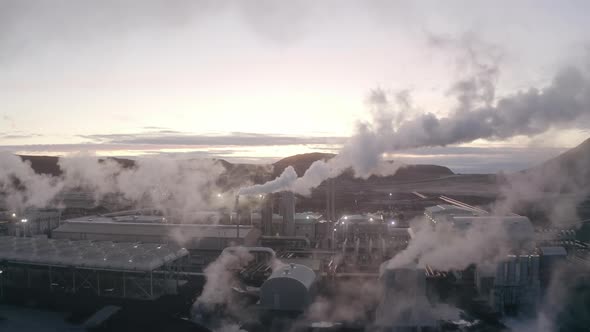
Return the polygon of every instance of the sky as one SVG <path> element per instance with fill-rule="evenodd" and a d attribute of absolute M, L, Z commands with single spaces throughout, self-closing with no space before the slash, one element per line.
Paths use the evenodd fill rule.
<path fill-rule="evenodd" d="M 270 162 L 290 155 L 314 151 L 335 152 L 355 130 L 355 124 L 368 116 L 367 101 L 370 90 L 409 91 L 415 106 L 444 116 L 456 102 L 448 95 L 452 83 L 462 74 L 456 51 L 438 47 L 432 41 L 441 38 L 457 38 L 487 45 L 497 56 L 500 71 L 495 92 L 499 96 L 546 85 L 558 68 L 566 64 L 584 64 L 590 51 L 590 24 L 585 14 L 590 12 L 589 1 L 278 1 L 264 0 L 174 1 L 0 0 L 0 150 L 23 154 L 66 155 L 83 151 L 112 156 L 133 156 L 171 154 L 181 157 L 217 157 L 239 162 Z M 532 166 L 584 141 L 590 134 L 580 128 L 555 130 L 532 137 L 519 136 L 505 141 L 479 141 L 455 146 L 414 149 L 387 157 L 413 163 L 433 163 L 445 165 L 460 173 L 512 171 Z"/>

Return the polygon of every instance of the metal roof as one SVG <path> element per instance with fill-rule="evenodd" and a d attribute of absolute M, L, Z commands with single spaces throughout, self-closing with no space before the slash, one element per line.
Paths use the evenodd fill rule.
<path fill-rule="evenodd" d="M 24 237 L 0 236 L 0 260 L 12 261 L 18 263 L 38 265 L 67 266 L 74 266 L 80 268 L 132 271 L 151 271 L 188 254 L 187 250 L 174 245 L 127 243 L 116 243 L 108 241 L 72 241 L 64 239 L 30 238 Z"/>
<path fill-rule="evenodd" d="M 143 215 L 130 215 L 110 216 L 106 216 L 102 215 L 100 216 L 95 215 L 91 216 L 88 216 L 69 219 L 63 222 L 91 222 L 89 221 L 98 222 L 124 222 L 147 223 L 166 223 L 166 218 L 161 216 Z"/>
<path fill-rule="evenodd" d="M 441 214 L 465 214 L 472 215 L 477 214 L 472 210 L 464 207 L 460 207 L 455 205 L 445 204 L 440 204 L 438 205 L 432 206 L 425 208 L 425 213 L 432 214 L 430 215 Z"/>
<path fill-rule="evenodd" d="M 567 253 L 564 247 L 556 246 L 558 247 L 541 247 L 539 248 L 543 256 L 567 256 Z"/>
<path fill-rule="evenodd" d="M 70 221 L 64 223 L 52 232 L 55 233 L 84 233 L 103 234 L 126 235 L 165 236 L 173 233 L 177 233 L 189 238 L 244 238 L 253 227 L 249 225 L 240 225 L 238 230 L 238 225 L 214 225 L 192 224 L 172 224 L 150 223 L 133 223 L 127 222 L 123 223 L 95 221 Z"/>
<path fill-rule="evenodd" d="M 300 213 L 296 213 L 294 214 L 294 218 L 295 222 L 315 222 L 319 221 L 322 217 L 322 215 L 317 213 L 309 212 L 302 212 Z"/>

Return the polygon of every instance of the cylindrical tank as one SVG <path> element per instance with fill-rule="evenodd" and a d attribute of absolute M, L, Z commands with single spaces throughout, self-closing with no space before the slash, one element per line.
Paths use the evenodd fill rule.
<path fill-rule="evenodd" d="M 311 302 L 311 294 L 310 289 L 315 280 L 316 276 L 314 272 L 308 267 L 298 264 L 290 264 L 277 269 L 272 274 L 263 284 L 260 291 L 261 296 L 260 301 L 262 307 L 268 310 L 287 311 L 304 311 Z"/>

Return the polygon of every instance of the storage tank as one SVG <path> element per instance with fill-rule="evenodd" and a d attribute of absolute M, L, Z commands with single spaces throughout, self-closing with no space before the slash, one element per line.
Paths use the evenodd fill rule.
<path fill-rule="evenodd" d="M 289 264 L 275 270 L 269 278 L 263 284 L 260 291 L 261 296 L 260 301 L 262 307 L 268 310 L 283 311 L 296 311 L 300 312 L 304 311 L 311 302 L 311 287 L 316 278 L 315 273 L 308 267 L 298 264 Z"/>

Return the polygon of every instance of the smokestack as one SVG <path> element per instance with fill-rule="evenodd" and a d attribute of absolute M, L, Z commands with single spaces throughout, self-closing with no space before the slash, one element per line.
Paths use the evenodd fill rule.
<path fill-rule="evenodd" d="M 294 193 L 289 191 L 281 192 L 281 212 L 283 219 L 283 229 L 284 235 L 289 236 L 294 236 L 295 234 L 294 216 L 295 212 L 295 198 Z"/>
<path fill-rule="evenodd" d="M 326 219 L 329 221 L 331 221 L 331 193 L 330 184 L 331 182 L 329 178 L 326 182 Z"/>
<path fill-rule="evenodd" d="M 261 219 L 262 231 L 263 235 L 272 235 L 272 231 L 273 209 L 273 194 L 267 194 L 262 197 L 263 202 L 261 208 Z"/>
<path fill-rule="evenodd" d="M 333 221 L 336 219 L 335 206 L 335 197 L 334 180 L 335 179 L 331 178 L 326 180 L 326 217 L 328 221 Z"/>
<path fill-rule="evenodd" d="M 335 197 L 335 178 L 331 178 L 333 179 L 330 179 L 331 184 L 330 188 L 331 202 L 330 206 L 331 208 L 331 216 L 333 221 L 336 221 L 336 216 Z"/>
<path fill-rule="evenodd" d="M 239 195 L 238 193 L 235 197 L 235 203 L 234 210 L 236 217 L 236 224 L 240 224 L 240 217 L 239 200 Z M 231 218 L 231 212 L 230 214 L 230 220 Z"/>

